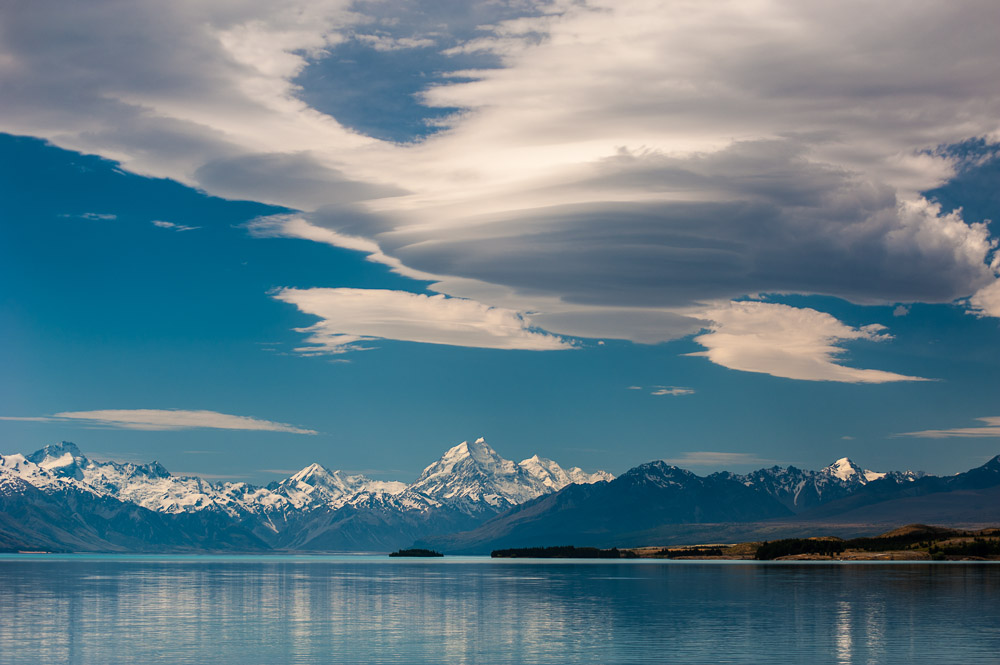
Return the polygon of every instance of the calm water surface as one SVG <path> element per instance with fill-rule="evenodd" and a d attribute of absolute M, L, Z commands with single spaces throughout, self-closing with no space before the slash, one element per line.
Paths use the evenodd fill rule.
<path fill-rule="evenodd" d="M 469 558 L 403 560 L 380 557 L 184 557 L 0 555 L 0 663 L 358 663 L 538 664 L 589 663 L 1000 663 L 1000 564 L 880 564 L 510 561 Z"/>

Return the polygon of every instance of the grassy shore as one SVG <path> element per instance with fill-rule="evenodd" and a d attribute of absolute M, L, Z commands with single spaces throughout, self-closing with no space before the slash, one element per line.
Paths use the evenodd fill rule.
<path fill-rule="evenodd" d="M 719 560 L 876 560 L 915 561 L 923 560 L 982 561 L 1000 560 L 1000 527 L 972 531 L 917 524 L 910 524 L 873 537 L 845 539 L 833 537 L 809 537 L 741 543 L 713 543 L 669 547 L 655 546 L 607 549 L 562 547 L 536 548 L 519 548 L 494 551 L 493 557 L 590 558 L 635 558 L 658 559 Z"/>

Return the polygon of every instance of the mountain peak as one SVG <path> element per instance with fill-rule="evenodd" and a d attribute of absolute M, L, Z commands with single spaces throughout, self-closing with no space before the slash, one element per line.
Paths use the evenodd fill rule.
<path fill-rule="evenodd" d="M 842 457 L 820 471 L 820 473 L 834 478 L 842 482 L 865 484 L 872 481 L 884 478 L 887 474 L 883 472 L 876 472 L 862 468 L 847 457 Z"/>
<path fill-rule="evenodd" d="M 689 471 L 661 460 L 655 460 L 632 468 L 620 476 L 619 480 L 624 479 L 632 483 L 651 483 L 655 485 L 661 485 L 665 483 L 682 483 L 698 477 Z"/>
<path fill-rule="evenodd" d="M 61 458 L 67 454 L 74 459 L 85 459 L 79 448 L 73 442 L 63 441 L 58 443 L 47 445 L 25 457 L 34 463 L 40 464 L 48 459 L 56 459 Z"/>
<path fill-rule="evenodd" d="M 447 450 L 439 460 L 425 469 L 422 477 L 433 467 L 440 465 L 450 468 L 466 459 L 471 459 L 477 466 L 493 466 L 504 461 L 488 443 L 487 444 L 484 438 L 480 437 L 471 443 L 467 440 Z"/>
<path fill-rule="evenodd" d="M 317 476 L 324 477 L 332 475 L 330 471 L 323 466 L 317 463 L 312 463 L 291 476 L 290 479 L 297 482 L 304 481 Z"/>
<path fill-rule="evenodd" d="M 855 477 L 864 475 L 863 470 L 847 457 L 842 457 L 823 469 L 822 471 L 843 481 L 847 481 Z"/>
<path fill-rule="evenodd" d="M 79 448 L 74 443 L 64 441 L 54 444 L 46 445 L 25 458 L 52 474 L 57 476 L 81 480 L 83 476 L 82 467 L 88 463 Z"/>
<path fill-rule="evenodd" d="M 996 455 L 980 467 L 987 470 L 996 471 L 1000 471 L 1000 455 Z"/>

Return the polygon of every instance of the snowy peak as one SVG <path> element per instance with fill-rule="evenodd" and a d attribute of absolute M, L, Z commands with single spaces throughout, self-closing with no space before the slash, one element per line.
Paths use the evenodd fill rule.
<path fill-rule="evenodd" d="M 416 484 L 433 477 L 456 472 L 456 468 L 463 470 L 474 469 L 487 473 L 500 471 L 513 472 L 513 463 L 503 458 L 485 442 L 484 438 L 478 438 L 472 443 L 465 441 L 447 450 L 439 460 L 424 469 Z"/>
<path fill-rule="evenodd" d="M 89 462 L 82 454 L 78 447 L 72 443 L 66 441 L 46 446 L 27 456 L 27 459 L 53 475 L 65 478 L 72 478 L 78 480 L 83 480 L 83 467 Z"/>
<path fill-rule="evenodd" d="M 591 484 L 597 482 L 604 482 L 612 480 L 614 476 L 604 471 L 598 471 L 592 474 L 585 472 L 577 466 L 565 470 L 552 460 L 539 457 L 537 454 L 529 458 L 521 461 L 519 465 L 527 474 L 551 489 L 557 491 L 570 484 Z"/>
<path fill-rule="evenodd" d="M 394 481 L 377 481 L 360 474 L 349 475 L 340 470 L 332 471 L 319 464 L 313 463 L 285 480 L 267 486 L 270 491 L 289 500 L 293 506 L 299 508 L 311 505 L 324 505 L 335 508 L 351 503 L 360 495 L 376 495 L 380 497 L 390 497 L 401 493 L 408 487 L 405 483 Z M 379 498 L 384 501 L 389 499 Z"/>
<path fill-rule="evenodd" d="M 818 472 L 846 483 L 864 485 L 871 481 L 885 477 L 886 474 L 863 469 L 857 465 L 847 457 L 843 457 Z"/>
<path fill-rule="evenodd" d="M 349 492 L 360 488 L 368 479 L 361 475 L 349 476 L 338 470 L 332 471 L 321 465 L 313 463 L 290 477 L 285 483 L 305 484 L 315 488 L 323 488 L 343 492 Z"/>
<path fill-rule="evenodd" d="M 519 463 L 503 458 L 480 437 L 472 443 L 465 441 L 449 449 L 439 460 L 427 467 L 409 489 L 443 502 L 468 506 L 485 503 L 497 509 L 519 504 L 542 495 L 554 492 L 573 482 L 593 482 L 609 479 L 611 475 L 602 471 L 590 475 L 575 467 L 570 474 L 554 462 L 536 455 Z"/>
<path fill-rule="evenodd" d="M 84 460 L 86 459 L 75 443 L 63 441 L 55 444 L 51 444 L 44 447 L 27 456 L 28 460 L 37 464 L 41 464 L 46 461 L 63 457 L 67 455 L 73 458 Z"/>

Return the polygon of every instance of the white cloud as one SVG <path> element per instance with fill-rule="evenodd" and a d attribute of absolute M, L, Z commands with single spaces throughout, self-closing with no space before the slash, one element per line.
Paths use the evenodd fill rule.
<path fill-rule="evenodd" d="M 923 438 L 1000 438 L 1000 417 L 986 417 L 976 419 L 986 424 L 980 427 L 945 429 L 941 430 L 926 430 L 906 433 L 902 433 L 896 436 L 905 436 Z"/>
<path fill-rule="evenodd" d="M 181 232 L 200 229 L 202 227 L 182 225 L 167 221 L 157 220 L 153 220 L 152 224 L 160 228 L 173 230 L 177 232 Z"/>
<path fill-rule="evenodd" d="M 83 423 L 117 428 L 143 430 L 216 429 L 263 431 L 272 431 L 314 435 L 319 432 L 282 423 L 203 410 L 123 409 L 105 410 L 63 412 L 41 417 L 0 417 L 1 420 L 57 422 L 62 421 Z"/>
<path fill-rule="evenodd" d="M 893 311 L 893 317 L 904 317 L 908 315 L 910 310 L 909 307 L 900 304 L 895 307 Z"/>
<path fill-rule="evenodd" d="M 50 3 L 27 3 L 5 21 L 0 60 L 6 87 L 0 131 L 44 137 L 59 145 L 116 159 L 130 171 L 176 179 L 214 194 L 276 203 L 304 211 L 257 226 L 257 233 L 305 238 L 359 251 L 407 276 L 435 281 L 431 289 L 491 306 L 515 334 L 500 331 L 492 343 L 564 348 L 562 340 L 532 331 L 517 312 L 531 312 L 532 323 L 558 335 L 656 342 L 690 335 L 705 325 L 698 304 L 769 292 L 833 295 L 856 303 L 949 302 L 965 297 L 979 314 L 1000 316 L 996 251 L 986 229 L 927 201 L 919 194 L 945 182 L 969 161 L 937 149 L 974 136 L 1000 140 L 1000 89 L 994 71 L 1000 56 L 994 3 L 970 0 L 942 3 L 776 0 L 752 3 L 633 0 L 535 3 L 472 2 L 462 13 L 435 3 L 353 3 L 346 0 L 256 0 L 229 4 L 93 0 L 54 9 Z M 453 52 L 488 51 L 499 56 L 499 68 L 460 72 L 421 96 L 428 105 L 460 108 L 444 131 L 407 146 L 360 135 L 299 100 L 295 79 L 312 59 L 350 38 L 375 49 L 416 48 L 472 17 L 484 28 Z M 709 358 L 729 367 L 798 378 L 860 382 L 911 379 L 897 374 L 844 367 L 835 361 L 839 341 L 876 338 L 871 329 L 854 329 L 803 309 L 810 333 L 776 332 L 767 326 L 757 342 L 718 327 L 706 336 Z M 350 334 L 347 320 L 311 331 L 320 349 L 338 350 L 384 331 L 476 345 L 492 339 L 483 332 L 441 335 L 439 321 L 386 331 L 396 300 L 368 298 L 387 311 L 366 311 L 368 330 Z M 526 16 L 496 22 L 491 15 L 510 16 L 521 6 Z M 424 28 L 394 28 L 401 18 Z M 804 348 L 783 349 L 789 338 Z"/>
<path fill-rule="evenodd" d="M 1000 278 L 979 290 L 970 299 L 971 312 L 981 316 L 987 316 L 1000 318 Z"/>
<path fill-rule="evenodd" d="M 693 339 L 707 349 L 689 355 L 706 357 L 711 361 L 727 368 L 801 380 L 859 383 L 880 383 L 898 381 L 920 381 L 925 379 L 878 370 L 848 367 L 838 363 L 836 358 L 845 351 L 837 345 L 849 341 L 883 341 L 890 338 L 878 324 L 855 328 L 845 325 L 829 314 L 806 308 L 796 308 L 780 304 L 751 301 L 730 303 L 704 312 L 704 316 L 712 321 L 710 331 Z"/>
<path fill-rule="evenodd" d="M 572 349 L 573 344 L 559 337 L 532 328 L 529 318 L 513 310 L 487 306 L 474 301 L 440 295 L 430 296 L 401 291 L 339 288 L 289 289 L 277 291 L 273 297 L 296 306 L 301 311 L 321 318 L 321 322 L 298 331 L 308 334 L 308 345 L 295 350 L 305 354 L 336 354 L 360 349 L 359 342 L 383 339 L 494 349 L 549 350 Z"/>
<path fill-rule="evenodd" d="M 714 467 L 719 467 L 762 464 L 772 464 L 774 460 L 763 459 L 751 453 L 740 453 L 703 451 L 701 452 L 684 452 L 681 457 L 662 460 L 670 464 L 683 467 L 699 466 Z"/>
<path fill-rule="evenodd" d="M 669 386 L 658 386 L 649 394 L 656 396 L 677 396 L 694 394 L 696 391 L 689 388 Z"/>

